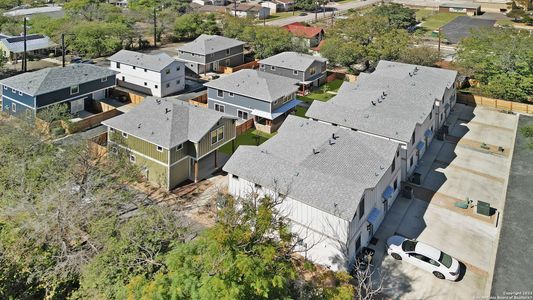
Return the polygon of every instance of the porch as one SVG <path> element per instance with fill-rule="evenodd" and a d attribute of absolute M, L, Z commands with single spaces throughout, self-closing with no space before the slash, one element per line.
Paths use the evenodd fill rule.
<path fill-rule="evenodd" d="M 228 160 L 229 160 L 230 156 L 222 152 L 217 149 L 199 160 L 199 161 L 191 159 L 191 171 L 192 179 L 196 182 L 206 179 L 210 178 L 222 168 Z"/>

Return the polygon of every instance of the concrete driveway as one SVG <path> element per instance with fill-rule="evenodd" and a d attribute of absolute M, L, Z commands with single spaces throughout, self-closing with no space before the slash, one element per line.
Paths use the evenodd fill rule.
<path fill-rule="evenodd" d="M 375 236 L 379 240 L 375 248 L 377 253 L 375 265 L 384 278 L 384 293 L 389 297 L 396 299 L 469 299 L 489 295 L 499 231 L 499 217 L 503 210 L 516 128 L 518 117 L 482 107 L 473 108 L 458 104 L 447 121 L 452 136 L 446 141 L 434 140 L 416 171 L 422 173 L 422 184 L 415 187 L 415 199 L 398 198 Z M 462 264 L 462 274 L 457 282 L 436 279 L 432 274 L 421 270 L 409 264 L 397 261 L 384 253 L 386 239 L 395 233 L 424 242 L 437 248 L 458 259 Z M 479 200 L 489 202 L 496 211 L 491 217 L 476 214 L 476 207 L 465 209 L 455 207 L 454 203 L 467 197 L 474 200 L 472 207 Z M 497 148 L 503 146 L 503 152 Z M 480 147 L 483 142 L 485 148 Z"/>

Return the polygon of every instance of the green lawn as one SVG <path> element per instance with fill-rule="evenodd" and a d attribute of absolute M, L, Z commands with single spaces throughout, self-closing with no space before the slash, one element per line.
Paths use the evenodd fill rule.
<path fill-rule="evenodd" d="M 425 10 L 418 10 L 417 13 L 417 19 L 423 20 L 422 19 L 424 16 L 425 18 L 421 25 L 424 29 L 430 33 L 438 28 L 443 26 L 462 14 L 458 13 L 441 13 L 430 11 L 432 13 L 425 12 Z"/>
<path fill-rule="evenodd" d="M 295 111 L 295 115 L 297 116 L 306 118 L 305 115 L 305 114 L 307 111 L 307 109 L 299 106 L 297 106 Z"/>
<path fill-rule="evenodd" d="M 497 24 L 502 26 L 506 26 L 513 27 L 515 23 L 512 20 L 508 19 L 499 19 L 501 20 L 497 20 L 496 23 Z"/>
<path fill-rule="evenodd" d="M 333 97 L 334 97 L 334 94 L 328 93 L 324 93 L 321 86 L 321 88 L 312 92 L 305 96 L 298 96 L 298 99 L 303 101 L 309 103 L 316 100 L 321 101 L 327 101 Z M 340 87 L 344 81 L 340 79 L 338 79 L 326 84 L 324 84 L 328 87 L 328 91 L 337 92 Z"/>
<path fill-rule="evenodd" d="M 235 149 L 237 149 L 239 145 L 258 145 L 257 143 L 261 144 L 276 134 L 270 134 L 259 131 L 254 129 L 251 129 L 235 138 Z M 219 149 L 222 152 L 229 155 L 232 155 L 232 143 L 228 143 Z"/>

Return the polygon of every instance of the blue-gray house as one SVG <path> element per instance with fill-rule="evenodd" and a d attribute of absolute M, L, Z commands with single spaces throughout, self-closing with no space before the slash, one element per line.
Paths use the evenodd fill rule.
<path fill-rule="evenodd" d="M 210 108 L 236 117 L 243 121 L 253 118 L 255 128 L 262 131 L 270 133 L 276 131 L 285 119 L 295 108 L 301 101 L 296 99 L 296 93 L 298 90 L 298 80 L 269 73 L 248 69 L 244 69 L 239 71 L 204 84 L 207 88 L 208 107 Z"/>
<path fill-rule="evenodd" d="M 116 85 L 116 77 L 117 72 L 109 69 L 87 64 L 72 64 L 65 67 L 55 67 L 43 69 L 38 71 L 25 73 L 5 79 L 0 82 L 2 90 L 2 111 L 14 116 L 31 118 L 35 116 L 36 112 L 49 106 L 61 103 L 67 103 L 72 114 L 75 114 L 84 110 L 87 102 L 91 100 L 99 100 L 106 97 L 109 89 Z"/>

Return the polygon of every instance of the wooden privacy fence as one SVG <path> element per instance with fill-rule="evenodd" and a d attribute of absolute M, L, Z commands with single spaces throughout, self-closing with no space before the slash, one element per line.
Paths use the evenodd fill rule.
<path fill-rule="evenodd" d="M 194 105 L 201 107 L 208 107 L 207 100 L 207 93 L 195 97 L 188 100 L 188 103 Z"/>
<path fill-rule="evenodd" d="M 94 127 L 98 125 L 103 121 L 121 114 L 121 112 L 116 109 L 112 109 L 107 111 L 90 116 L 76 122 L 68 124 L 65 122 L 62 124 L 66 131 L 70 134 L 85 130 Z"/>
<path fill-rule="evenodd" d="M 522 113 L 533 114 L 533 104 L 529 104 L 525 103 L 515 102 L 491 98 L 467 93 L 457 92 L 457 102 L 472 106 L 477 106 L 477 105 L 490 107 L 498 109 L 507 110 Z"/>
<path fill-rule="evenodd" d="M 337 72 L 328 72 L 326 79 L 327 84 L 328 83 L 338 79 L 343 79 L 347 76 L 346 75 L 345 73 Z"/>
<path fill-rule="evenodd" d="M 87 142 L 88 148 L 90 153 L 96 157 L 100 157 L 104 156 L 107 152 L 106 144 L 107 142 L 107 132 L 105 132 L 101 134 L 91 138 L 87 140 Z"/>
<path fill-rule="evenodd" d="M 247 130 L 252 128 L 254 124 L 253 119 L 249 119 L 244 122 L 236 126 L 236 136 L 238 136 L 242 134 L 247 131 Z"/>
<path fill-rule="evenodd" d="M 234 67 L 220 67 L 219 71 L 225 74 L 230 74 L 243 69 L 254 69 L 258 68 L 259 62 L 258 64 L 258 60 L 256 60 Z"/>

